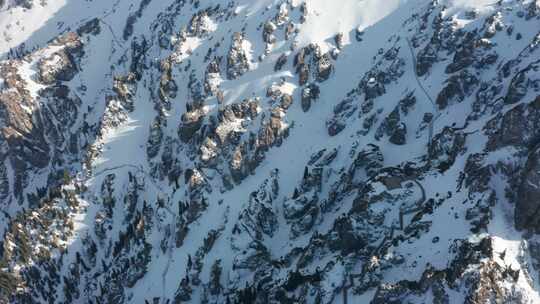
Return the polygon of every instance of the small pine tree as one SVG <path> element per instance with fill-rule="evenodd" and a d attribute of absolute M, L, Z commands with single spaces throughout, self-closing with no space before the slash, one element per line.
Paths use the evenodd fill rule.
<path fill-rule="evenodd" d="M 69 171 L 66 169 L 64 169 L 63 172 L 63 184 L 66 185 L 70 184 L 72 180 L 72 178 Z"/>
<path fill-rule="evenodd" d="M 222 287 L 220 280 L 222 272 L 221 262 L 220 258 L 214 262 L 214 263 L 211 268 L 210 279 L 209 285 L 210 287 L 210 293 L 213 295 L 218 295 L 221 293 Z"/>

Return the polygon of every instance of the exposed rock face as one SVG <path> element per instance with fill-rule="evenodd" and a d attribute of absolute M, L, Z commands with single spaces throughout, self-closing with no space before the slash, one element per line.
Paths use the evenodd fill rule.
<path fill-rule="evenodd" d="M 58 80 L 61 81 L 67 81 L 71 80 L 76 72 L 72 62 L 68 56 L 65 52 L 53 53 L 49 58 L 44 59 L 39 63 L 40 76 L 40 80 L 45 84 L 51 84 Z"/>
<path fill-rule="evenodd" d="M 521 182 L 517 191 L 517 199 L 515 213 L 515 220 L 516 228 L 521 229 L 530 229 L 536 231 L 540 231 L 540 223 L 538 219 L 538 212 L 540 212 L 539 199 L 540 191 L 538 185 L 540 185 L 540 158 L 540 149 L 535 146 L 528 157 L 521 178 Z"/>
<path fill-rule="evenodd" d="M 96 35 L 100 34 L 101 30 L 101 27 L 100 22 L 98 18 L 95 18 L 88 21 L 78 28 L 77 33 L 78 35 L 82 35 L 87 34 Z"/>
<path fill-rule="evenodd" d="M 435 135 L 428 149 L 429 153 L 428 156 L 433 165 L 443 170 L 452 166 L 458 156 L 464 152 L 466 136 L 462 132 L 446 126 L 441 133 Z"/>
<path fill-rule="evenodd" d="M 406 144 L 407 129 L 406 124 L 402 123 L 401 120 L 400 110 L 397 106 L 386 118 L 380 125 L 376 132 L 375 137 L 376 139 L 380 139 L 384 135 L 389 136 L 389 141 L 396 145 L 402 145 Z"/>
<path fill-rule="evenodd" d="M 179 128 L 179 135 L 181 140 L 187 143 L 200 128 L 201 128 L 204 114 L 202 114 L 200 109 L 198 109 L 188 113 L 185 113 L 182 117 L 182 122 Z"/>
<path fill-rule="evenodd" d="M 58 153 L 78 153 L 78 147 L 72 147 L 71 151 L 66 145 L 71 139 L 69 127 L 73 125 L 78 115 L 78 109 L 80 102 L 76 96 L 72 94 L 69 87 L 60 84 L 42 89 L 37 97 L 26 88 L 29 84 L 21 75 L 21 64 L 16 61 L 8 61 L 0 64 L 0 73 L 4 81 L 4 87 L 0 92 L 1 137 L 5 144 L 0 155 L 0 159 L 9 161 L 13 171 L 13 185 L 11 185 L 14 194 L 20 198 L 28 184 L 26 170 L 42 169 L 48 166 L 52 158 L 61 157 Z M 78 36 L 74 33 L 69 33 L 52 41 L 51 45 L 60 49 L 49 57 L 38 59 L 32 59 L 38 62 L 39 71 L 36 77 L 46 84 L 51 84 L 72 79 L 77 70 L 75 61 L 82 52 L 82 46 Z M 34 98 L 41 98 L 46 106 L 36 107 Z M 8 181 L 4 179 L 4 191 L 9 190 Z M 45 66 L 53 64 L 54 68 Z"/>
<path fill-rule="evenodd" d="M 385 52 L 381 48 L 379 53 L 382 55 L 371 69 L 364 74 L 358 86 L 347 94 L 347 97 L 337 104 L 334 108 L 334 114 L 326 123 L 329 135 L 334 136 L 342 132 L 346 125 L 346 121 L 360 108 L 361 112 L 358 115 L 365 118 L 363 124 L 365 130 L 361 133 L 369 133 L 376 120 L 379 113 L 373 113 L 376 100 L 386 93 L 385 86 L 397 81 L 404 73 L 403 69 L 404 61 L 400 56 L 400 48 L 393 47 Z M 381 135 L 375 134 L 379 139 Z"/>
<path fill-rule="evenodd" d="M 426 293 L 431 293 L 432 303 L 449 303 L 448 288 L 453 285 L 460 285 L 470 290 L 465 299 L 465 303 L 494 303 L 500 300 L 509 301 L 522 301 L 522 296 L 506 292 L 502 286 L 505 282 L 515 282 L 519 276 L 519 272 L 515 273 L 509 269 L 504 269 L 492 260 L 492 254 L 489 250 L 490 240 L 485 238 L 478 244 L 472 244 L 467 242 L 457 243 L 455 259 L 449 263 L 448 268 L 439 270 L 429 267 L 422 275 L 420 281 L 401 281 L 395 284 L 384 285 L 379 287 L 372 303 L 401 303 L 415 298 Z M 468 265 L 479 263 L 481 258 L 488 258 L 488 262 L 481 262 L 477 272 L 466 271 Z"/>
<path fill-rule="evenodd" d="M 493 150 L 504 147 L 510 146 L 527 147 L 535 144 L 539 136 L 538 132 L 538 128 L 540 121 L 540 99 L 538 96 L 533 102 L 526 104 L 520 104 L 512 108 L 503 115 L 495 118 L 486 125 L 486 130 L 489 135 L 489 141 L 487 145 L 488 149 Z"/>
<path fill-rule="evenodd" d="M 301 100 L 302 110 L 305 112 L 309 111 L 311 107 L 312 102 L 319 98 L 320 91 L 319 87 L 315 84 L 311 84 L 302 89 L 302 95 Z"/>
<path fill-rule="evenodd" d="M 313 76 L 318 82 L 324 82 L 329 78 L 333 68 L 331 55 L 328 53 L 323 54 L 319 45 L 314 44 L 310 44 L 299 51 L 295 57 L 293 64 L 296 68 L 296 72 L 299 76 L 299 83 L 301 86 L 307 84 Z"/>
<path fill-rule="evenodd" d="M 389 139 L 390 142 L 396 145 L 405 145 L 406 143 L 407 128 L 405 124 L 403 123 L 399 123 Z"/>
<path fill-rule="evenodd" d="M 41 120 L 34 122 L 33 115 L 28 113 L 23 109 L 24 101 L 24 97 L 15 92 L 9 93 L 0 95 L 0 104 L 4 115 L 2 118 L 5 124 L 2 128 L 2 136 L 3 140 L 7 145 L 7 150 L 2 158 L 9 158 L 11 165 L 14 170 L 15 180 L 13 186 L 15 193 L 22 194 L 23 188 L 27 185 L 25 179 L 25 172 L 29 167 L 43 168 L 49 163 L 49 147 L 44 137 Z"/>
<path fill-rule="evenodd" d="M 287 62 L 287 56 L 284 54 L 282 54 L 277 60 L 274 69 L 274 71 L 280 71 L 282 68 Z"/>
<path fill-rule="evenodd" d="M 249 64 L 246 53 L 244 42 L 245 41 L 242 33 L 235 33 L 232 39 L 232 43 L 229 52 L 227 56 L 227 79 L 235 79 L 242 75 L 249 70 Z"/>
<path fill-rule="evenodd" d="M 444 109 L 448 106 L 453 103 L 458 103 L 464 100 L 465 97 L 471 94 L 478 83 L 478 81 L 475 76 L 470 74 L 466 72 L 462 72 L 459 74 L 453 75 L 448 79 L 447 84 L 439 94 L 437 97 L 436 102 L 439 108 L 440 109 Z"/>

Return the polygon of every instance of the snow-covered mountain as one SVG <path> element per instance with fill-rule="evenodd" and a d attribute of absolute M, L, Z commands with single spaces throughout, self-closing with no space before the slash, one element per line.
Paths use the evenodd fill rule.
<path fill-rule="evenodd" d="M 0 303 L 540 303 L 540 56 L 540 0 L 112 0 L 0 0 Z"/>

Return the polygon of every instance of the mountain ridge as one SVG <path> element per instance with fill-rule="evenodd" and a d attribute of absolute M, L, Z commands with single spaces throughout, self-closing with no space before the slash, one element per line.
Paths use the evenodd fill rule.
<path fill-rule="evenodd" d="M 539 72 L 540 4 L 536 1 L 393 1 L 384 5 L 374 1 L 346 1 L 339 7 L 324 1 L 146 1 L 102 3 L 0 1 L 0 25 L 17 38 L 5 39 L 0 48 L 0 161 L 0 198 L 2 205 L 0 281 L 2 300 L 11 303 L 324 303 L 360 302 L 383 303 L 534 303 L 538 300 L 538 203 L 537 148 Z M 37 13 L 50 19 L 27 34 L 19 24 Z"/>

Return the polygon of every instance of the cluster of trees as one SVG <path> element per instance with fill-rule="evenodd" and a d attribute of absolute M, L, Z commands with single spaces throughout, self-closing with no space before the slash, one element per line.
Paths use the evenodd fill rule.
<path fill-rule="evenodd" d="M 18 46 L 14 48 L 10 48 L 10 49 L 7 54 L 7 59 L 20 59 L 36 50 L 37 48 L 38 47 L 34 47 L 31 49 L 27 49 L 25 43 L 23 43 Z"/>

